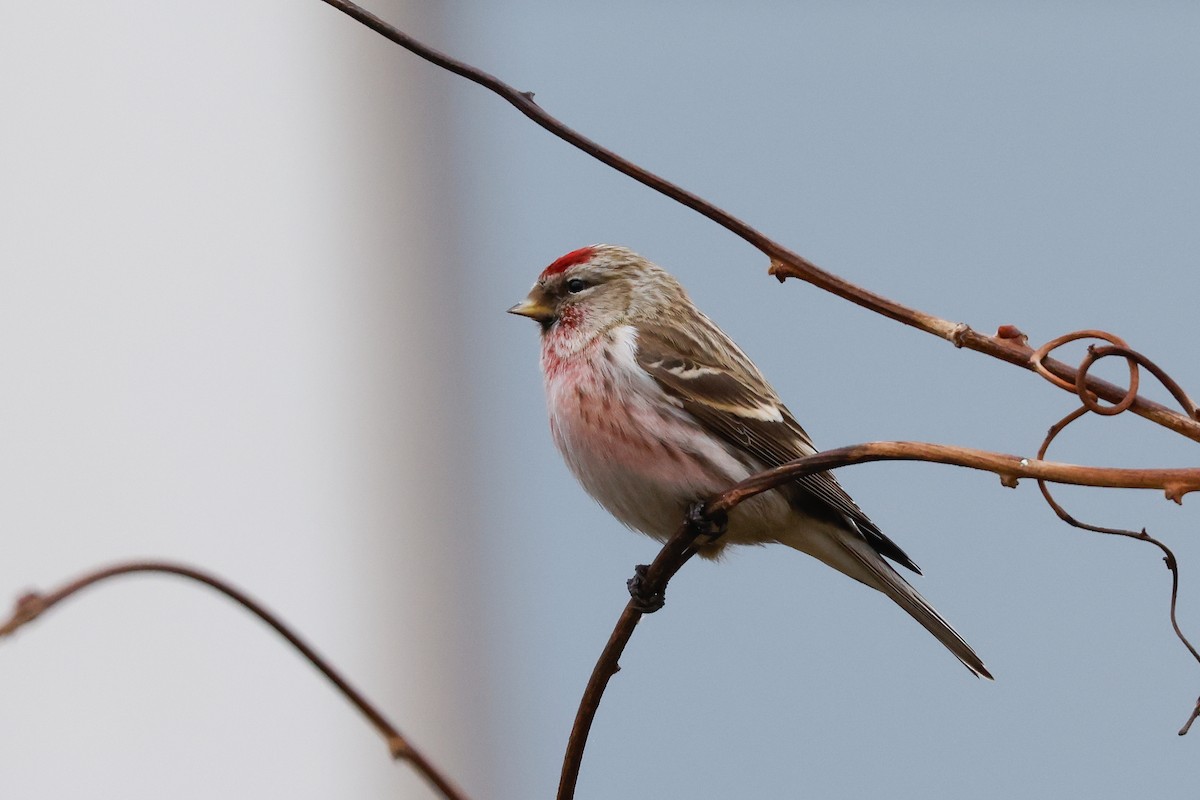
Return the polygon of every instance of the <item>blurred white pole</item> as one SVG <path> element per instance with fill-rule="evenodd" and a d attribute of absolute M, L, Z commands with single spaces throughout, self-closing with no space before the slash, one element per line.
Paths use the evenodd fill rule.
<path fill-rule="evenodd" d="M 458 392 L 464 343 L 453 318 L 457 271 L 450 177 L 453 160 L 446 100 L 431 70 L 318 1 L 194 4 L 70 1 L 54 4 L 12 4 L 0 17 L 0 323 L 0 603 L 31 586 L 46 588 L 87 568 L 134 556 L 184 560 L 231 578 L 295 625 L 435 761 L 476 794 L 486 789 L 484 678 L 472 494 L 455 485 L 470 460 L 470 430 Z M 119 794 L 129 798 L 241 796 L 430 796 L 347 706 L 267 632 L 205 592 L 163 579 L 141 578 L 91 591 L 2 645 L 0 670 L 0 771 L 5 797 Z M 417 2 L 379 2 L 375 11 L 426 34 L 438 30 L 440 6 Z"/>

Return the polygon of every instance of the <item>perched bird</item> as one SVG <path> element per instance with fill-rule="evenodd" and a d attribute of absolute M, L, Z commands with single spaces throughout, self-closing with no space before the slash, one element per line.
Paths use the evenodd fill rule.
<path fill-rule="evenodd" d="M 694 502 L 705 501 L 750 475 L 817 452 L 811 440 L 744 352 L 693 304 L 679 283 L 667 272 L 627 248 L 597 244 L 570 252 L 545 267 L 525 300 L 508 311 L 536 320 L 541 325 L 541 358 L 552 437 L 567 464 L 587 492 L 622 523 L 663 542 L 673 534 Z M 977 676 L 992 677 L 976 653 L 885 558 L 920 574 L 918 566 L 868 518 L 829 472 L 806 476 L 744 502 L 730 512 L 726 533 L 699 553 L 713 559 L 728 545 L 778 542 L 815 557 L 852 578 L 885 594 L 925 627 Z"/>

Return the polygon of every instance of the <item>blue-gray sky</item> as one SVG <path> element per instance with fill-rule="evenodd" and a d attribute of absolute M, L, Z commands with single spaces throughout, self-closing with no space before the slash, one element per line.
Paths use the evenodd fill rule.
<path fill-rule="evenodd" d="M 762 256 L 731 235 L 569 148 L 484 91 L 422 63 L 317 2 L 187 7 L 145 2 L 27 7 L 0 31 L 5 236 L 0 237 L 0 352 L 9 386 L 1 403 L 0 596 L 51 583 L 90 564 L 136 554 L 191 560 L 239 580 L 307 632 L 478 798 L 552 797 L 568 730 L 586 678 L 625 601 L 624 580 L 657 546 L 619 526 L 576 486 L 549 440 L 533 324 L 504 314 L 552 258 L 587 243 L 624 243 L 665 266 L 758 363 L 821 447 L 879 439 L 927 440 L 1031 455 L 1072 399 L 1029 374 L 898 325 L 796 282 L 775 283 Z M 828 269 L 894 299 L 986 331 L 1014 323 L 1038 342 L 1083 326 L 1114 330 L 1194 389 L 1200 377 L 1190 346 L 1198 275 L 1200 9 L 1188 4 L 604 3 L 517 2 L 373 5 L 401 27 L 527 90 L 567 124 L 726 208 Z M 1200 740 L 1174 736 L 1200 691 L 1200 673 L 1167 624 L 1168 575 L 1153 548 L 1067 529 L 1028 483 L 1009 491 L 992 476 L 927 465 L 876 464 L 846 469 L 838 476 L 867 512 L 925 568 L 916 585 L 982 655 L 997 681 L 977 681 L 901 610 L 812 560 L 778 547 L 744 550 L 720 564 L 693 563 L 670 585 L 667 608 L 641 624 L 595 720 L 578 797 L 1100 797 L 1188 795 Z M 256 627 L 208 597 L 161 582 L 97 591 L 0 648 L 0 772 L 15 796 L 427 796 L 340 701 Z M 1180 509 L 1155 494 L 1072 489 L 1058 494 L 1081 518 L 1152 530 L 1180 555 L 1184 629 L 1200 633 L 1200 556 L 1192 498 Z M 1084 421 L 1054 448 L 1057 460 L 1133 466 L 1194 464 L 1193 446 L 1137 420 Z"/>

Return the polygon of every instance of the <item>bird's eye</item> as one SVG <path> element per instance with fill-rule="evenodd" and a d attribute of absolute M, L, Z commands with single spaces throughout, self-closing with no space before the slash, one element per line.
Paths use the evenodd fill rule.
<path fill-rule="evenodd" d="M 581 292 L 588 287 L 587 282 L 579 278 L 572 278 L 566 282 L 565 286 L 566 286 L 568 292 L 573 294 Z"/>

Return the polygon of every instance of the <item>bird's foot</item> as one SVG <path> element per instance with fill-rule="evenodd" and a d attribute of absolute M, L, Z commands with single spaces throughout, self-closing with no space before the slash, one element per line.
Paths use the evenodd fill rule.
<path fill-rule="evenodd" d="M 727 532 L 728 516 L 724 511 L 711 514 L 707 511 L 703 502 L 696 502 L 689 507 L 687 515 L 687 523 L 692 530 L 696 531 L 698 536 L 707 539 L 701 544 L 708 545 L 714 544 Z"/>
<path fill-rule="evenodd" d="M 661 591 L 650 591 L 645 581 L 648 565 L 636 565 L 634 576 L 627 580 L 627 587 L 636 610 L 643 614 L 653 613 L 661 609 L 665 604 L 665 594 Z"/>

